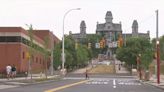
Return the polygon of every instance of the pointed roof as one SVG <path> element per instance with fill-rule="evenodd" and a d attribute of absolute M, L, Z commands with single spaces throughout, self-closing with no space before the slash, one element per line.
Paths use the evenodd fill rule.
<path fill-rule="evenodd" d="M 106 16 L 107 17 L 113 18 L 111 11 L 107 11 Z"/>
<path fill-rule="evenodd" d="M 137 20 L 134 20 L 132 26 L 133 27 L 138 27 L 138 23 Z"/>
<path fill-rule="evenodd" d="M 86 27 L 85 21 L 83 21 L 85 20 L 81 21 L 80 27 Z"/>

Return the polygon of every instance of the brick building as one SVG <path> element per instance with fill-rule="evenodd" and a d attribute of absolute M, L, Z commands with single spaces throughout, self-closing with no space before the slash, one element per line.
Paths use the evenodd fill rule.
<path fill-rule="evenodd" d="M 30 48 L 29 42 L 30 44 L 30 39 L 28 31 L 20 27 L 0 27 L 0 72 L 6 71 L 5 70 L 5 68 L 7 64 L 13 65 L 13 64 L 17 67 L 17 71 L 20 72 L 24 72 L 28 71 L 29 67 L 29 61 L 27 57 L 26 59 L 26 55 L 29 51 L 29 46 Z M 45 61 L 48 61 L 47 67 L 48 69 L 50 65 L 50 61 L 54 59 L 51 58 L 51 52 L 55 44 L 59 42 L 60 41 L 51 31 L 47 30 L 33 30 L 33 45 L 31 46 L 33 49 L 33 53 L 31 67 L 32 65 L 32 71 L 37 72 L 43 71 L 46 64 L 45 65 Z M 48 48 L 47 48 L 50 53 L 48 57 L 48 60 L 45 60 L 44 54 L 43 51 L 45 48 L 45 44 L 44 46 L 45 41 L 44 40 L 46 36 L 49 39 L 48 44 Z"/>

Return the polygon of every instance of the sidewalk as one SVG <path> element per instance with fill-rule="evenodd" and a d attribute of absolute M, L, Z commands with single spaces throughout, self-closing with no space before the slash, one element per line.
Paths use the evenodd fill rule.
<path fill-rule="evenodd" d="M 155 75 L 153 75 L 150 79 L 149 81 L 143 81 L 145 80 L 141 81 L 141 82 L 145 84 L 151 85 L 164 90 L 164 75 L 160 75 L 160 84 L 157 83 L 157 79 Z M 128 73 L 130 72 L 126 70 L 128 69 L 124 68 L 126 67 L 120 66 L 120 70 L 119 71 L 119 66 L 118 63 L 115 67 L 116 71 L 116 73 L 120 73 L 118 74 L 123 73 Z M 134 77 L 139 80 L 139 77 L 137 76 Z"/>
<path fill-rule="evenodd" d="M 26 77 L 17 77 L 13 79 L 10 78 L 9 80 L 6 78 L 1 78 L 0 80 L 0 84 L 11 85 L 24 85 L 33 84 L 45 81 L 46 79 L 44 78 L 46 78 L 44 74 L 44 76 L 40 76 L 40 74 L 33 74 L 32 79 L 32 81 L 30 76 Z M 52 78 L 56 79 L 54 78 L 59 78 L 59 75 L 55 75 L 51 76 L 47 76 L 47 81 L 50 80 L 54 79 Z"/>
<path fill-rule="evenodd" d="M 164 75 L 160 75 L 160 84 L 157 83 L 157 80 L 155 75 L 153 75 L 150 79 L 149 81 L 143 81 L 143 83 L 151 85 L 164 90 Z"/>

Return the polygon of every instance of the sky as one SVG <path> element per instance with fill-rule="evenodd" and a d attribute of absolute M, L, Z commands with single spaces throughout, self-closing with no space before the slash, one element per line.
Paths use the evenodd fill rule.
<path fill-rule="evenodd" d="M 83 19 L 84 20 L 86 24 L 86 32 L 89 33 L 95 33 L 96 31 L 96 26 L 97 22 L 102 23 L 106 22 L 105 21 L 105 15 L 107 11 L 111 11 L 113 16 L 113 23 L 118 23 L 121 21 L 122 25 L 122 29 L 123 33 L 131 33 L 132 29 L 131 30 L 132 23 L 134 19 L 138 21 L 139 32 L 142 33 L 146 33 L 149 29 L 150 33 L 150 37 L 155 39 L 156 35 L 156 15 L 155 11 L 158 10 L 159 12 L 159 36 L 160 36 L 164 35 L 164 22 L 161 20 L 164 20 L 164 0 L 0 0 L 0 26 L 11 26 L 22 27 L 26 29 L 29 28 L 25 25 L 28 24 L 32 24 L 34 29 L 48 29 L 54 33 L 59 39 L 61 39 L 63 34 L 63 18 L 66 12 L 70 10 L 70 9 L 81 8 L 81 10 L 74 10 L 68 13 L 65 18 L 64 25 L 64 34 L 69 34 L 69 31 L 72 31 L 72 33 L 79 33 L 80 31 L 80 23 Z"/>

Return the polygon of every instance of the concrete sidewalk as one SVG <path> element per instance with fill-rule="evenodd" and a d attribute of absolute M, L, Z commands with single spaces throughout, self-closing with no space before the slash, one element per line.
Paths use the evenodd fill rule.
<path fill-rule="evenodd" d="M 39 79 L 38 80 L 40 79 L 41 80 L 46 78 L 44 74 L 44 76 L 40 76 L 40 74 L 33 74 L 32 79 L 32 81 L 30 76 L 26 77 L 17 77 L 12 79 L 11 77 L 9 80 L 6 78 L 1 78 L 0 80 L 0 84 L 4 84 L 15 85 L 24 85 L 33 83 L 37 83 L 39 81 L 36 82 L 35 80 Z M 47 76 L 47 79 L 54 79 L 52 78 L 56 79 L 54 78 L 59 78 L 59 75 L 54 75 L 52 76 Z"/>
<path fill-rule="evenodd" d="M 153 75 L 150 79 L 149 81 L 144 81 L 144 80 L 140 82 L 150 85 L 151 85 L 164 90 L 164 75 L 160 75 L 160 84 L 157 83 L 157 79 L 155 75 Z M 129 73 L 129 72 L 125 67 L 121 66 L 120 65 L 120 70 L 119 67 L 118 63 L 115 67 L 116 71 L 116 73 Z M 139 80 L 139 77 L 137 76 L 134 77 Z"/>
<path fill-rule="evenodd" d="M 157 83 L 157 79 L 155 75 L 153 75 L 150 79 L 149 81 L 143 81 L 143 83 L 151 85 L 164 90 L 164 75 L 160 75 L 160 84 Z"/>
<path fill-rule="evenodd" d="M 6 78 L 1 78 L 0 81 L 0 89 L 4 89 L 17 87 L 22 86 L 34 84 L 46 82 L 54 81 L 59 78 L 61 77 L 59 75 L 47 76 L 47 79 L 45 79 L 45 76 L 40 76 L 40 74 L 33 74 L 32 81 L 30 76 L 26 77 L 17 77 L 13 79 L 10 78 L 9 80 Z"/>

